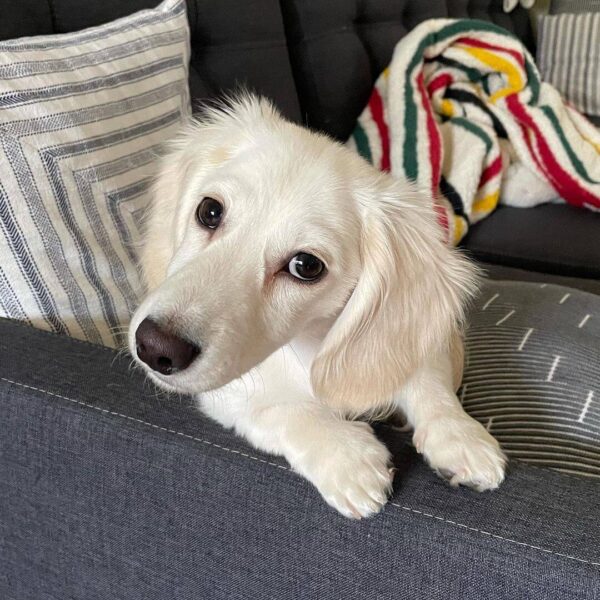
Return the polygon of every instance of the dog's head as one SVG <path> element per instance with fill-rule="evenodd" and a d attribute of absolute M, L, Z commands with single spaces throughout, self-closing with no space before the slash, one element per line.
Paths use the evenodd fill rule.
<path fill-rule="evenodd" d="M 316 395 L 354 414 L 382 406 L 428 354 L 443 348 L 460 323 L 466 298 L 475 288 L 473 266 L 444 243 L 429 200 L 408 184 L 381 173 L 343 146 L 284 120 L 268 101 L 246 97 L 223 108 L 209 111 L 204 119 L 186 128 L 160 163 L 141 259 L 149 293 L 133 317 L 129 339 L 131 352 L 141 361 L 154 381 L 167 388 L 192 394 L 221 387 L 248 371 L 300 333 L 327 331 L 312 365 L 311 382 Z"/>

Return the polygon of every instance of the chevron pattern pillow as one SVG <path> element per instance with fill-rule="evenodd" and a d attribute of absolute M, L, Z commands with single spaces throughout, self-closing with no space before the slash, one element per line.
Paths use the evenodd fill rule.
<path fill-rule="evenodd" d="M 35 326 L 108 346 L 118 346 L 141 289 L 135 262 L 141 217 L 149 199 L 148 187 L 161 143 L 173 136 L 190 112 L 188 72 L 190 38 L 184 0 L 166 0 L 155 9 L 146 10 L 102 26 L 70 34 L 25 38 L 0 43 L 0 314 Z"/>

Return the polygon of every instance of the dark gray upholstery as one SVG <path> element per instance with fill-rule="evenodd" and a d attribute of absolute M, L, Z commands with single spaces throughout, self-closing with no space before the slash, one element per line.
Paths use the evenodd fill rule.
<path fill-rule="evenodd" d="M 380 516 L 361 522 L 350 522 L 328 508 L 309 483 L 290 472 L 284 460 L 260 454 L 231 433 L 198 414 L 188 398 L 168 398 L 128 369 L 129 360 L 105 349 L 0 320 L 0 600 L 192 600 L 382 599 L 600 599 L 600 531 L 598 527 L 598 483 L 514 462 L 500 491 L 484 494 L 450 489 L 416 457 L 408 436 L 382 424 L 378 431 L 393 452 L 398 471 L 392 500 Z M 499 0 L 360 0 L 255 0 L 251 2 L 188 0 L 193 50 L 190 82 L 193 98 L 202 99 L 242 83 L 274 99 L 287 116 L 346 139 L 396 41 L 413 25 L 429 16 L 467 16 L 490 19 L 517 32 L 531 47 L 529 22 L 521 9 L 505 16 Z M 597 216 L 586 212 L 569 221 L 565 207 L 551 207 L 557 226 L 503 209 L 473 229 L 467 246 L 479 257 L 511 266 L 490 265 L 491 275 L 545 281 L 551 276 L 514 268 L 524 266 L 562 273 L 560 280 L 597 293 L 598 236 Z M 0 0 L 0 39 L 68 31 L 102 23 L 159 2 L 149 0 Z M 527 225 L 515 240 L 512 234 L 522 218 Z M 489 222 L 494 231 L 476 233 Z M 589 279 L 565 278 L 570 273 Z"/>
<path fill-rule="evenodd" d="M 478 260 L 496 264 L 565 276 L 600 280 L 600 213 L 563 204 L 546 204 L 526 209 L 500 206 L 488 217 L 471 228 L 462 244 Z"/>
<path fill-rule="evenodd" d="M 500 491 L 483 494 L 450 488 L 430 471 L 409 446 L 405 435 L 382 425 L 379 432 L 393 452 L 398 470 L 393 497 L 381 516 L 360 522 L 349 521 L 328 508 L 309 483 L 289 471 L 284 460 L 261 454 L 195 411 L 188 399 L 162 397 L 111 350 L 0 321 L 0 544 L 0 597 L 9 600 L 157 600 L 368 599 L 409 598 L 478 600 L 528 598 L 568 600 L 600 598 L 600 533 L 597 509 L 598 483 L 513 462 L 507 479 Z"/>

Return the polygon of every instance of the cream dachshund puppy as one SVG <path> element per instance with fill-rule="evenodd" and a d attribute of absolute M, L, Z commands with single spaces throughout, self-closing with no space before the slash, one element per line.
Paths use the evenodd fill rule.
<path fill-rule="evenodd" d="M 133 317 L 129 337 L 130 351 L 154 382 L 164 389 L 196 395 L 200 409 L 262 450 L 282 456 L 319 490 L 325 500 L 346 517 L 359 518 L 377 513 L 387 501 L 393 476 L 390 454 L 368 424 L 354 418 L 401 412 L 414 430 L 414 444 L 434 470 L 454 484 L 482 490 L 495 489 L 504 478 L 505 456 L 486 429 L 464 412 L 455 393 L 462 375 L 461 323 L 467 299 L 476 291 L 476 269 L 457 251 L 445 245 L 429 199 L 408 183 L 380 172 L 346 147 L 285 120 L 268 101 L 247 95 L 206 113 L 203 119 L 186 127 L 159 165 L 140 261 L 149 292 Z"/>

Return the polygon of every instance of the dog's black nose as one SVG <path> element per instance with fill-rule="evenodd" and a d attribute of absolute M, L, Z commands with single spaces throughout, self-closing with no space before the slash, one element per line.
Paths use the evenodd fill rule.
<path fill-rule="evenodd" d="M 137 356 L 152 369 L 164 375 L 170 375 L 186 369 L 200 353 L 199 347 L 163 329 L 155 322 L 147 318 L 140 323 L 135 335 Z"/>

